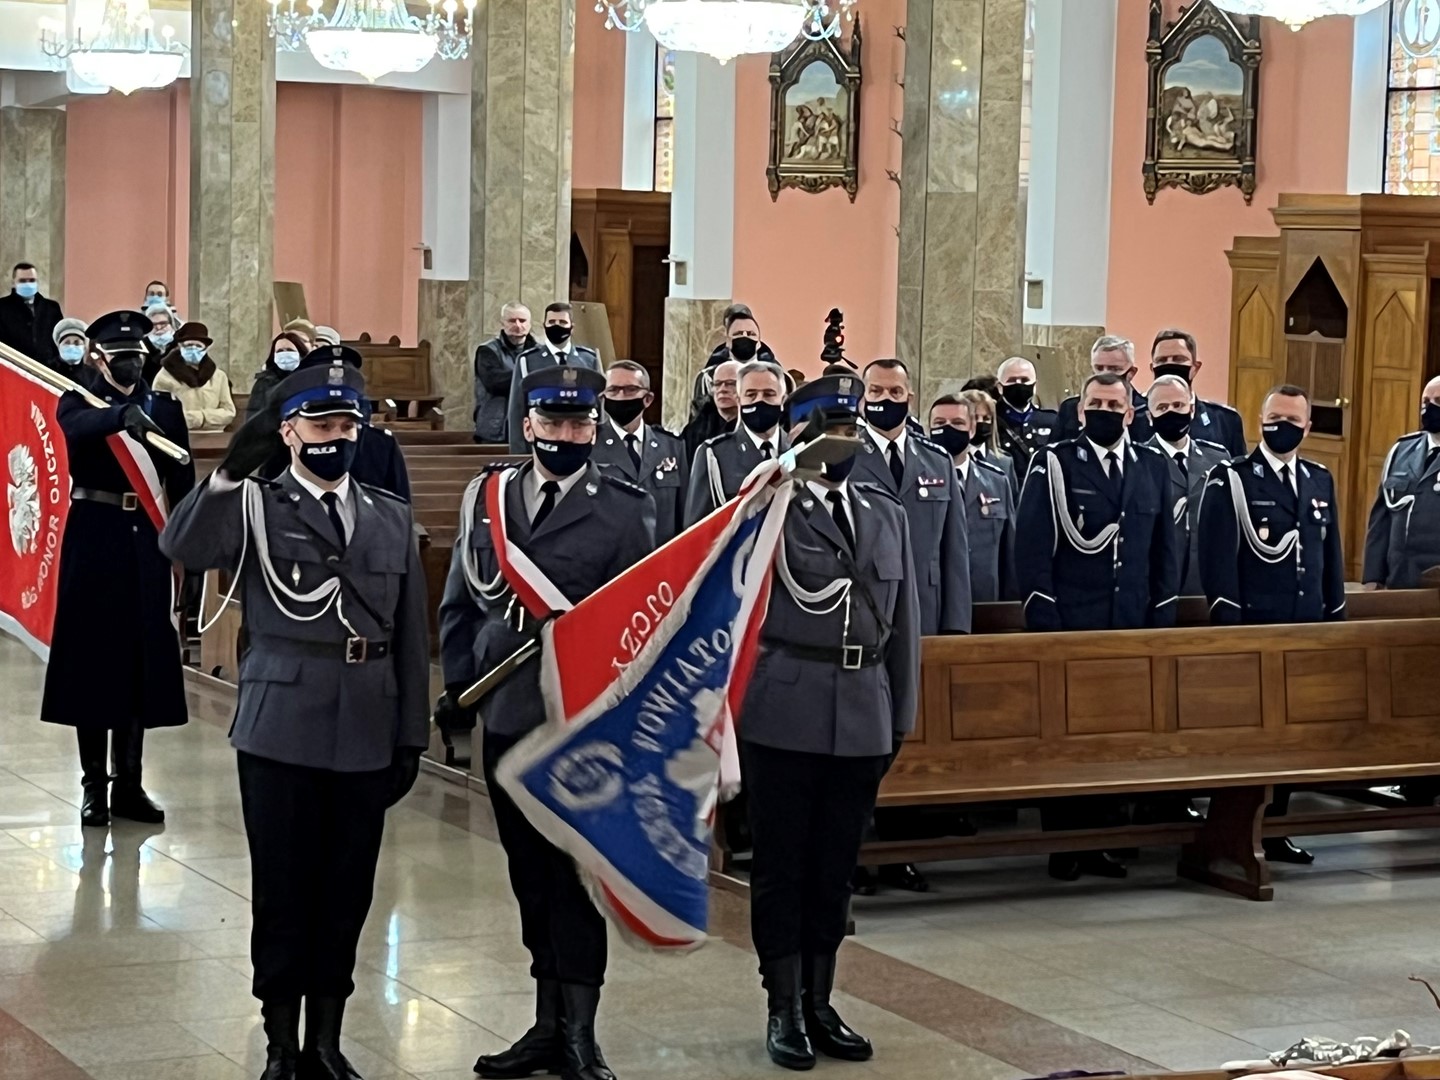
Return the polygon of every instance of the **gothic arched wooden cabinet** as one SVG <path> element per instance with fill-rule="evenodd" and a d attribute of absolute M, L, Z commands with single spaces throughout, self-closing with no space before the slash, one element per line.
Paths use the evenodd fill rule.
<path fill-rule="evenodd" d="M 1277 383 L 1302 385 L 1312 396 L 1312 432 L 1301 453 L 1330 467 L 1336 481 L 1349 579 L 1358 580 L 1367 518 L 1386 453 L 1398 436 L 1417 429 L 1420 390 L 1440 369 L 1440 334 L 1432 334 L 1431 284 L 1440 278 L 1440 197 L 1384 195 L 1281 195 L 1272 212 L 1279 236 L 1238 236 L 1227 255 L 1232 271 L 1229 400 L 1242 414 L 1249 443 L 1259 441 L 1259 415 L 1266 392 Z"/>

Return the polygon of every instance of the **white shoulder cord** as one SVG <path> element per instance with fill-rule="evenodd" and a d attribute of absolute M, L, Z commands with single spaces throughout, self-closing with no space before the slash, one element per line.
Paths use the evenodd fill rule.
<path fill-rule="evenodd" d="M 713 504 L 717 508 L 724 505 L 728 501 L 725 496 L 723 481 L 716 456 L 712 448 L 706 447 L 708 471 Z"/>
<path fill-rule="evenodd" d="M 848 600 L 853 581 L 848 577 L 835 580 L 820 590 L 813 592 L 803 589 L 794 579 L 788 566 L 784 535 L 782 530 L 776 554 L 776 569 L 784 586 L 802 610 L 811 615 L 826 615 L 836 610 Z"/>
<path fill-rule="evenodd" d="M 1412 493 L 1394 500 L 1384 485 L 1384 481 L 1389 475 L 1394 456 L 1399 447 L 1398 441 L 1389 451 L 1382 467 L 1381 492 L 1388 510 L 1395 511 L 1414 505 L 1415 497 Z"/>
<path fill-rule="evenodd" d="M 1071 546 L 1080 553 L 1086 555 L 1096 555 L 1114 542 L 1120 531 L 1119 522 L 1112 522 L 1103 527 L 1093 539 L 1088 540 L 1083 537 L 1073 521 L 1069 512 L 1063 477 L 1054 451 L 1046 449 L 1048 479 L 1051 491 L 1052 513 L 1055 524 L 1056 547 L 1062 531 Z M 1056 550 L 1052 546 L 1052 556 Z"/>
<path fill-rule="evenodd" d="M 503 595 L 508 587 L 499 571 L 493 580 L 486 582 L 481 576 L 469 541 L 473 531 L 474 514 L 480 488 L 484 478 L 483 474 L 472 479 L 464 492 L 460 512 L 460 525 L 456 543 L 461 546 L 461 564 L 466 583 L 473 596 L 477 595 L 492 604 Z"/>
<path fill-rule="evenodd" d="M 1263 561 L 1272 564 L 1281 562 L 1295 553 L 1299 545 L 1299 531 L 1297 527 L 1284 534 L 1274 546 L 1260 539 L 1248 512 L 1243 485 L 1236 470 L 1232 468 L 1227 470 L 1235 517 L 1240 531 L 1253 553 Z"/>

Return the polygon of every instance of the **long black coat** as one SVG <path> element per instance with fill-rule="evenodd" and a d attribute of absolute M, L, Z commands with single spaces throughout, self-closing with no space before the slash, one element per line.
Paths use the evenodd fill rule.
<path fill-rule="evenodd" d="M 146 728 L 182 725 L 187 721 L 178 631 L 170 619 L 175 600 L 170 562 L 159 551 L 157 533 L 146 513 L 87 500 L 72 501 L 61 549 L 56 615 L 41 714 L 42 721 L 76 727 L 111 729 L 138 718 Z M 102 378 L 96 378 L 90 389 L 111 404 L 109 408 L 92 407 L 75 391 L 62 396 L 57 419 L 66 439 L 72 485 L 122 494 L 134 490 L 105 438 L 120 430 L 123 406 L 141 403 L 174 443 L 189 446 L 180 403 L 165 394 L 153 394 L 143 382 L 128 399 Z M 170 504 L 174 506 L 194 485 L 194 469 L 150 451 Z"/>

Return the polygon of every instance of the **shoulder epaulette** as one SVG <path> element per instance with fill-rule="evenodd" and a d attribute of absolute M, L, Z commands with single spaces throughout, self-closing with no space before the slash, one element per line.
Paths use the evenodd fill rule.
<path fill-rule="evenodd" d="M 362 482 L 359 486 L 367 493 L 383 497 L 406 506 L 410 505 L 408 501 L 396 494 L 380 487 Z"/>
<path fill-rule="evenodd" d="M 1158 457 L 1163 458 L 1163 453 L 1157 448 L 1146 443 L 1137 443 L 1132 441 L 1130 444 L 1134 450 L 1148 452 Z"/>
<path fill-rule="evenodd" d="M 1197 445 L 1220 451 L 1228 456 L 1229 454 L 1229 448 L 1221 444 L 1213 441 L 1196 438 L 1192 436 L 1193 440 Z"/>
<path fill-rule="evenodd" d="M 1423 438 L 1429 434 L 1423 430 L 1413 432 L 1402 435 L 1397 441 L 1397 444 L 1412 440 Z"/>
<path fill-rule="evenodd" d="M 978 458 L 971 458 L 971 464 L 993 472 L 1002 476 L 1008 476 L 1006 470 L 984 459 Z"/>
<path fill-rule="evenodd" d="M 156 389 L 152 387 L 151 391 L 151 396 L 168 401 L 177 401 L 172 392 L 164 389 Z"/>
<path fill-rule="evenodd" d="M 903 502 L 899 496 L 882 485 L 866 481 L 852 481 L 850 486 L 856 491 L 860 491 L 867 495 L 880 496 L 903 508 Z"/>
<path fill-rule="evenodd" d="M 732 437 L 737 433 L 733 430 L 712 437 L 703 441 L 700 445 L 701 448 L 708 448 L 715 444 Z"/>
<path fill-rule="evenodd" d="M 1296 459 L 1308 467 L 1329 476 L 1330 472 L 1327 467 L 1320 463 L 1311 459 L 1301 458 Z"/>
<path fill-rule="evenodd" d="M 912 431 L 908 434 L 919 444 L 926 447 L 931 450 L 942 455 L 948 459 L 951 455 L 940 445 L 931 439 L 927 435 Z"/>
<path fill-rule="evenodd" d="M 606 472 L 601 472 L 602 481 L 615 488 L 629 495 L 637 497 L 646 497 L 649 493 L 642 487 L 629 481 L 615 477 Z"/>
<path fill-rule="evenodd" d="M 672 439 L 681 439 L 680 435 L 660 425 L 650 425 L 650 430 L 661 435 L 667 436 Z"/>
<path fill-rule="evenodd" d="M 1206 400 L 1202 403 L 1208 408 L 1212 408 L 1227 411 L 1239 415 L 1238 410 L 1226 403 Z"/>

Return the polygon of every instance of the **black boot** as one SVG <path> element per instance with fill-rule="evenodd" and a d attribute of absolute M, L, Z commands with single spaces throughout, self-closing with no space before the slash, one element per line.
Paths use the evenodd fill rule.
<path fill-rule="evenodd" d="M 564 1048 L 560 1028 L 562 1007 L 560 982 L 552 979 L 541 979 L 537 981 L 535 1023 L 512 1047 L 498 1054 L 480 1056 L 475 1063 L 474 1073 L 488 1080 L 518 1080 L 539 1073 L 558 1074 L 564 1066 Z"/>
<path fill-rule="evenodd" d="M 805 961 L 802 998 L 805 1027 L 815 1049 L 828 1057 L 850 1061 L 867 1061 L 873 1056 L 873 1047 L 870 1041 L 848 1027 L 830 1003 L 835 974 L 836 960 L 834 955 L 807 957 Z"/>
<path fill-rule="evenodd" d="M 159 824 L 165 821 L 164 811 L 148 797 L 141 784 L 141 764 L 143 749 L 143 729 L 137 722 L 130 725 L 116 728 L 113 735 L 116 777 L 112 792 L 112 812 L 114 816 L 146 824 Z"/>
<path fill-rule="evenodd" d="M 299 1044 L 300 1004 L 298 999 L 266 1002 L 262 1004 L 262 1012 L 267 1040 L 267 1063 L 260 1080 L 296 1080 L 300 1054 Z"/>
<path fill-rule="evenodd" d="M 305 1045 L 300 1057 L 299 1075 L 304 1080 L 361 1080 L 360 1076 L 340 1051 L 340 1038 L 345 1002 L 343 998 L 325 997 L 306 997 Z"/>
<path fill-rule="evenodd" d="M 801 1000 L 801 958 L 796 955 L 761 965 L 762 982 L 767 992 L 767 1050 L 773 1062 L 784 1068 L 799 1071 L 811 1070 L 816 1063 L 815 1052 L 807 1035 Z"/>
<path fill-rule="evenodd" d="M 110 825 L 109 790 L 109 778 L 106 766 L 108 736 L 105 730 L 77 729 L 82 775 L 83 799 L 81 809 L 81 825 L 87 827 L 106 827 Z"/>
<path fill-rule="evenodd" d="M 600 996 L 600 987 L 566 983 L 561 985 L 562 1005 L 563 1068 L 561 1074 L 562 1080 L 615 1080 L 615 1076 L 601 1058 L 595 1040 L 594 1024 Z"/>

